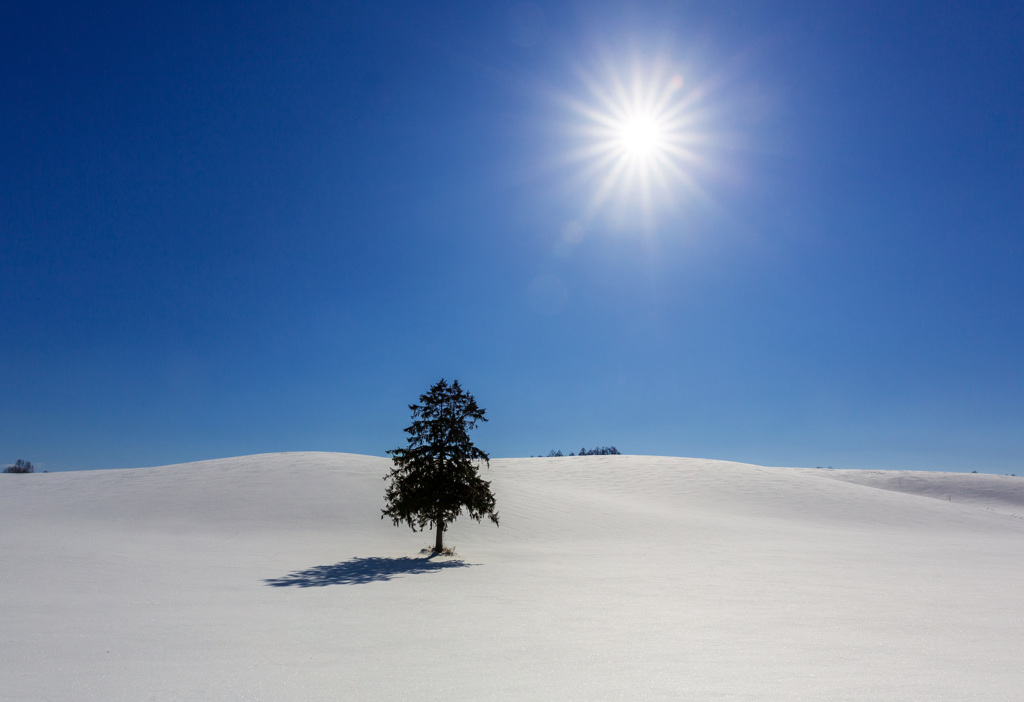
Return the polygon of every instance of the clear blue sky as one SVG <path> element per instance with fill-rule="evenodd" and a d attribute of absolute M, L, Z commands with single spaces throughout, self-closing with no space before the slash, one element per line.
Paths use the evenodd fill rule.
<path fill-rule="evenodd" d="M 474 439 L 495 458 L 614 444 L 625 453 L 695 456 L 784 465 L 1024 472 L 1024 6 L 1019 2 L 591 2 L 53 3 L 42 0 L 8 6 L 0 23 L 0 339 L 0 463 L 25 458 L 42 470 L 133 467 L 273 451 L 326 450 L 380 455 L 404 443 L 409 404 L 439 378 L 459 379 L 489 413 Z M 649 170 L 656 188 L 593 157 L 595 119 L 614 106 L 614 85 L 649 90 L 672 80 L 673 137 L 686 146 Z"/>

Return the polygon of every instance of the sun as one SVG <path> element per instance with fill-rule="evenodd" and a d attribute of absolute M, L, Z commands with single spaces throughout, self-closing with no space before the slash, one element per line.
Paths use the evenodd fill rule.
<path fill-rule="evenodd" d="M 662 128 L 654 117 L 649 115 L 633 116 L 618 126 L 620 146 L 625 153 L 635 158 L 643 158 L 661 151 L 666 143 L 663 139 Z"/>
<path fill-rule="evenodd" d="M 606 62 L 602 71 L 579 73 L 586 95 L 564 98 L 572 118 L 568 134 L 572 145 L 563 159 L 576 169 L 576 184 L 582 183 L 589 192 L 584 220 L 606 211 L 619 220 L 653 225 L 657 214 L 703 197 L 698 181 L 698 172 L 709 165 L 707 155 L 712 136 L 708 124 L 707 89 L 687 81 L 684 70 L 664 57 L 649 64 L 636 60 L 625 63 L 626 71 Z"/>

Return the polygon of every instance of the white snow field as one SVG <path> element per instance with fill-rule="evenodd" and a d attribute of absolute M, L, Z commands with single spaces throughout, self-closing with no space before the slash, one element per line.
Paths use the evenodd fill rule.
<path fill-rule="evenodd" d="M 486 472 L 497 498 L 502 526 L 461 519 L 446 534 L 459 556 L 427 559 L 418 552 L 434 538 L 379 519 L 389 459 L 333 453 L 281 453 L 143 469 L 0 476 L 0 699 L 7 700 L 798 700 L 1021 700 L 1024 692 L 1024 478 L 916 472 L 897 487 L 854 484 L 834 471 L 765 467 L 711 460 L 626 456 L 494 460 Z"/>

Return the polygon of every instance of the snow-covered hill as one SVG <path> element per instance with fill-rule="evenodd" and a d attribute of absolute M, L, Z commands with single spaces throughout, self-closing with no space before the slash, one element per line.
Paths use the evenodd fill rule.
<path fill-rule="evenodd" d="M 819 472 L 822 476 L 866 486 L 966 504 L 1005 514 L 1024 518 L 1024 478 L 1016 476 L 987 474 L 916 471 L 830 469 Z"/>
<path fill-rule="evenodd" d="M 0 660 L 0 698 L 7 700 L 480 700 L 493 699 L 908 700 L 1018 699 L 1024 680 L 1024 552 L 1023 479 L 929 472 L 897 478 L 678 458 L 611 456 L 494 460 L 487 472 L 498 501 L 502 527 L 459 520 L 446 537 L 459 556 L 427 559 L 418 552 L 433 539 L 379 519 L 388 459 L 344 454 L 288 452 L 144 469 L 0 476 L 0 627 L 6 642 Z"/>

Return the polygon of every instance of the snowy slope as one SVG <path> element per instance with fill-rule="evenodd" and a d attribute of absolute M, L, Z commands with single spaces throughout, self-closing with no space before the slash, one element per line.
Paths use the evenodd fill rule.
<path fill-rule="evenodd" d="M 290 452 L 135 470 L 0 476 L 0 621 L 6 646 L 0 660 L 0 700 L 453 700 L 508 699 L 1013 700 L 1024 684 L 1024 521 L 983 504 L 936 499 L 837 480 L 832 471 L 774 468 L 696 459 L 614 456 L 495 460 L 487 472 L 498 500 L 502 527 L 459 520 L 446 536 L 460 556 L 428 560 L 417 552 L 433 539 L 379 519 L 388 459 L 344 454 Z M 916 474 L 919 494 L 947 474 Z"/>
<path fill-rule="evenodd" d="M 861 485 L 961 503 L 1024 518 L 1024 478 L 1016 476 L 985 474 L 914 471 L 900 471 L 830 469 L 818 471 L 821 476 Z"/>

